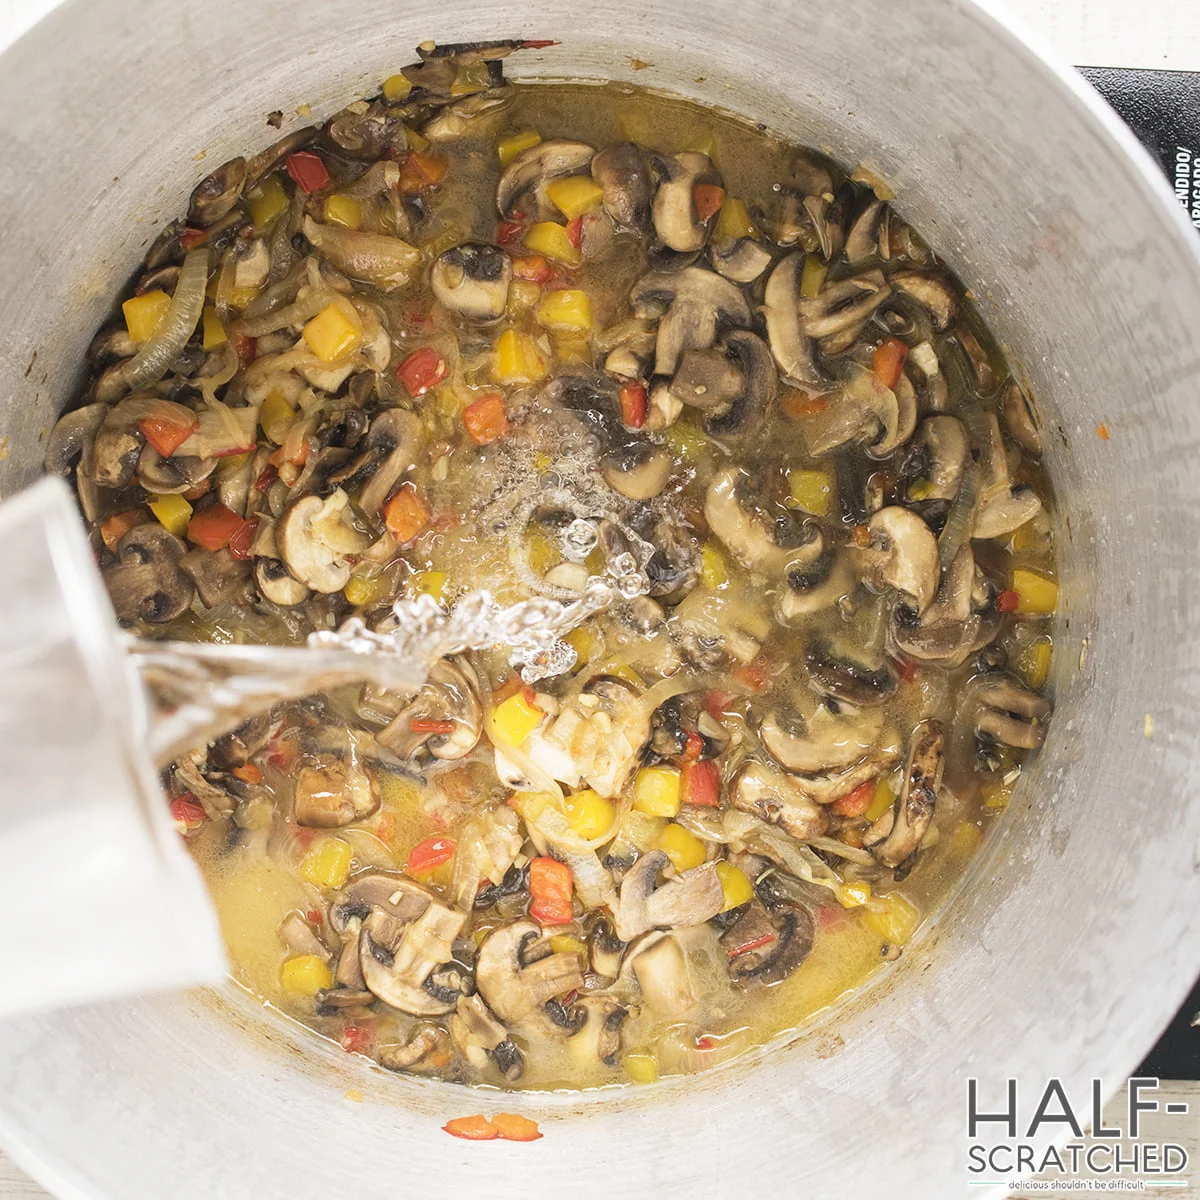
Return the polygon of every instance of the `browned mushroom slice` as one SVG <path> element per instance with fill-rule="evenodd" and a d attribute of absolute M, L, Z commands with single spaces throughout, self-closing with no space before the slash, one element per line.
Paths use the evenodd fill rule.
<path fill-rule="evenodd" d="M 545 195 L 545 186 L 557 178 L 582 172 L 589 166 L 595 153 L 594 148 L 586 143 L 564 139 L 548 139 L 518 153 L 500 175 L 496 193 L 496 206 L 501 216 L 507 216 L 520 198 L 531 194 L 535 207 L 534 217 L 549 218 L 560 215 Z"/>
<path fill-rule="evenodd" d="M 828 828 L 828 814 L 809 797 L 802 780 L 761 763 L 752 761 L 743 766 L 733 780 L 730 791 L 731 800 L 734 807 L 772 824 L 778 824 L 788 833 L 801 840 L 822 836 Z"/>
<path fill-rule="evenodd" d="M 664 177 L 657 188 L 652 205 L 652 214 L 655 231 L 664 245 L 677 252 L 692 252 L 700 250 L 705 244 L 712 218 L 701 219 L 696 206 L 695 196 L 697 186 L 707 184 L 720 185 L 720 178 L 706 154 L 692 151 L 684 151 L 664 161 Z"/>
<path fill-rule="evenodd" d="M 760 900 L 751 901 L 742 917 L 722 935 L 720 940 L 727 953 L 729 977 L 736 983 L 754 983 L 764 985 L 779 983 L 798 968 L 812 950 L 815 933 L 814 921 L 808 909 L 800 905 L 779 906 L 777 910 L 769 913 Z"/>
<path fill-rule="evenodd" d="M 421 251 L 398 237 L 318 223 L 306 216 L 303 223 L 303 234 L 330 263 L 352 279 L 371 284 L 389 292 L 406 286 L 412 279 L 421 262 Z"/>
<path fill-rule="evenodd" d="M 662 850 L 653 850 L 641 856 L 626 873 L 621 883 L 619 903 L 614 912 L 614 926 L 618 938 L 627 942 L 654 927 L 682 927 L 701 924 L 721 910 L 723 895 L 714 863 L 707 863 L 679 874 L 676 878 L 659 885 L 658 876 L 671 862 Z"/>
<path fill-rule="evenodd" d="M 1041 456 L 1042 442 L 1040 432 L 1029 400 L 1015 381 L 1010 381 L 1002 400 L 1002 410 L 1006 427 L 1009 433 L 1023 449 L 1036 458 Z"/>
<path fill-rule="evenodd" d="M 250 568 L 247 562 L 237 559 L 225 548 L 215 551 L 209 551 L 197 548 L 186 553 L 180 564 L 194 583 L 201 604 L 208 609 L 229 602 L 244 602 L 250 594 Z"/>
<path fill-rule="evenodd" d="M 936 330 L 943 331 L 949 327 L 956 313 L 958 301 L 958 295 L 952 284 L 942 276 L 923 272 L 900 272 L 891 277 L 891 284 L 901 292 L 910 297 L 929 312 Z"/>
<path fill-rule="evenodd" d="M 370 772 L 355 759 L 343 759 L 327 756 L 320 761 L 320 765 L 302 767 L 296 781 L 293 813 L 296 823 L 309 827 L 324 828 L 338 827 L 367 817 L 378 811 L 381 802 L 378 788 Z"/>
<path fill-rule="evenodd" d="M 820 635 L 812 635 L 806 644 L 804 652 L 804 664 L 813 688 L 823 697 L 859 708 L 871 707 L 885 703 L 895 694 L 899 681 L 898 672 L 885 658 L 876 666 L 870 666 L 846 654 L 835 653 L 828 640 Z"/>
<path fill-rule="evenodd" d="M 629 1009 L 612 996 L 595 995 L 582 998 L 576 1006 L 583 1014 L 583 1022 L 567 1043 L 576 1061 L 584 1069 L 598 1062 L 608 1066 L 615 1066 L 621 1047 L 621 1027 L 629 1013 Z"/>
<path fill-rule="evenodd" d="M 1051 711 L 1050 702 L 1026 688 L 1009 675 L 997 678 L 985 677 L 976 687 L 976 698 L 979 706 L 975 719 L 975 729 L 978 734 L 1009 746 L 1026 749 L 1039 749 L 1044 742 L 1046 730 L 1045 725 Z"/>
<path fill-rule="evenodd" d="M 332 955 L 329 949 L 316 933 L 313 927 L 299 911 L 292 911 L 286 915 L 279 927 L 278 934 L 285 947 L 293 954 L 315 956 L 327 963 L 331 961 Z"/>
<path fill-rule="evenodd" d="M 472 1066 L 483 1070 L 491 1060 L 509 1082 L 515 1082 L 524 1074 L 525 1062 L 522 1052 L 509 1037 L 506 1029 L 495 1017 L 479 994 L 459 996 L 455 1012 L 449 1019 L 450 1036 L 457 1050 Z"/>
<path fill-rule="evenodd" d="M 531 1023 L 544 1032 L 551 1032 L 556 1028 L 545 1013 L 545 1005 L 568 992 L 583 989 L 584 982 L 579 955 L 572 953 L 554 952 L 538 925 L 528 920 L 518 920 L 494 929 L 480 946 L 476 961 L 476 981 L 479 992 L 500 1021 L 507 1025 Z"/>
<path fill-rule="evenodd" d="M 512 274 L 512 260 L 502 249 L 485 243 L 466 243 L 444 251 L 435 261 L 431 270 L 430 281 L 435 298 L 448 310 L 472 321 L 493 321 L 504 315 Z"/>
<path fill-rule="evenodd" d="M 470 753 L 478 742 L 482 731 L 482 709 L 478 694 L 478 683 L 473 670 L 465 659 L 442 659 L 431 668 L 428 680 L 412 701 L 399 711 L 389 724 L 376 735 L 376 740 L 399 756 L 409 758 L 425 746 L 436 759 L 457 760 Z M 427 728 L 430 723 L 445 722 L 454 727 L 448 732 L 436 733 Z"/>
<path fill-rule="evenodd" d="M 879 592 L 891 587 L 914 600 L 918 614 L 924 613 L 933 601 L 940 581 L 940 567 L 937 539 L 926 523 L 915 513 L 905 507 L 893 505 L 881 509 L 873 515 L 867 525 L 869 544 L 855 553 L 863 579 Z"/>
<path fill-rule="evenodd" d="M 239 201 L 246 180 L 247 164 L 245 158 L 237 157 L 225 163 L 203 179 L 192 192 L 188 212 L 188 223 L 206 229 L 228 214 Z"/>
<path fill-rule="evenodd" d="M 770 273 L 765 290 L 763 309 L 770 348 L 783 378 L 790 383 L 805 386 L 819 386 L 822 382 L 822 377 L 816 366 L 811 338 L 802 330 L 799 313 L 800 285 L 805 258 L 804 253 L 794 253 L 781 260 Z"/>
<path fill-rule="evenodd" d="M 363 922 L 360 946 L 360 963 L 366 988 L 386 1004 L 415 1016 L 437 1016 L 451 1011 L 456 1007 L 459 991 L 443 998 L 427 985 L 436 968 L 451 961 L 453 943 L 466 920 L 466 916 L 431 898 L 423 913 L 412 922 L 405 924 L 375 908 Z"/>
<path fill-rule="evenodd" d="M 652 187 L 649 163 L 642 148 L 634 143 L 626 141 L 612 144 L 591 160 L 591 177 L 603 190 L 603 204 L 606 212 L 619 226 L 632 230 L 641 230 L 649 218 Z"/>
<path fill-rule="evenodd" d="M 847 230 L 844 247 L 847 262 L 852 266 L 860 266 L 880 255 L 880 226 L 886 210 L 883 202 L 872 197 L 852 220 Z"/>
<path fill-rule="evenodd" d="M 348 523 L 348 496 L 338 488 L 329 497 L 305 496 L 292 503 L 278 521 L 275 531 L 280 557 L 294 578 L 314 591 L 326 594 L 341 591 L 349 579 L 351 567 L 346 555 L 363 553 L 369 543 L 367 537 Z"/>
<path fill-rule="evenodd" d="M 994 414 L 988 414 L 978 422 L 985 445 L 981 449 L 981 457 L 987 465 L 987 476 L 979 490 L 972 532 L 974 538 L 989 538 L 1000 537 L 1013 532 L 1041 512 L 1041 500 L 1029 486 L 1012 484 L 1009 474 L 1006 449 L 999 428 L 999 423 Z"/>
<path fill-rule="evenodd" d="M 56 422 L 47 439 L 43 462 L 45 470 L 49 473 L 66 476 L 70 473 L 71 464 L 83 454 L 103 424 L 109 412 L 109 407 L 102 403 L 93 403 L 67 412 Z"/>
<path fill-rule="evenodd" d="M 931 719 L 922 722 L 913 730 L 904 771 L 904 781 L 893 807 L 872 826 L 864 840 L 877 860 L 886 867 L 900 868 L 915 856 L 932 821 L 944 765 L 944 734 L 940 722 Z"/>
<path fill-rule="evenodd" d="M 960 322 L 954 329 L 953 334 L 968 362 L 977 393 L 982 396 L 992 395 L 997 385 L 996 375 L 989 356 L 973 332 Z"/>
<path fill-rule="evenodd" d="M 358 500 L 358 508 L 369 517 L 378 517 L 384 503 L 395 490 L 404 474 L 414 465 L 422 434 L 420 420 L 413 412 L 399 408 L 385 409 L 372 420 L 365 444 L 367 448 L 381 455 L 381 460 L 363 487 Z"/>
<path fill-rule="evenodd" d="M 870 271 L 850 278 L 826 283 L 815 297 L 800 299 L 798 305 L 800 331 L 809 339 L 825 338 L 862 323 L 888 298 L 891 288 L 880 271 Z"/>
<path fill-rule="evenodd" d="M 436 1069 L 432 1060 L 438 1053 L 448 1050 L 448 1036 L 446 1031 L 436 1026 L 429 1025 L 418 1028 L 405 1043 L 381 1045 L 373 1055 L 380 1065 L 390 1070 L 413 1070 L 417 1071 Z"/>
<path fill-rule="evenodd" d="M 117 563 L 104 569 L 103 576 L 118 619 L 127 622 L 140 619 L 152 623 L 162 623 L 178 617 L 189 607 L 194 595 L 193 583 L 181 566 L 186 550 L 182 542 L 157 523 L 148 523 L 132 528 L 117 545 Z"/>

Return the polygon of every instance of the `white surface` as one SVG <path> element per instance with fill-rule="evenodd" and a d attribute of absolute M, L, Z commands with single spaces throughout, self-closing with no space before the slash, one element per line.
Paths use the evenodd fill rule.
<path fill-rule="evenodd" d="M 1022 19 L 1033 35 L 1067 61 L 1100 65 L 1130 65 L 1165 68 L 1200 69 L 1200 7 L 1191 0 L 1143 0 L 1101 4 L 1100 0 L 1010 0 L 1008 7 Z M 0 0 L 0 43 L 31 24 L 50 6 L 49 0 Z M 28 1197 L 45 1195 L 6 1163 L 0 1162 L 0 1197 Z"/>

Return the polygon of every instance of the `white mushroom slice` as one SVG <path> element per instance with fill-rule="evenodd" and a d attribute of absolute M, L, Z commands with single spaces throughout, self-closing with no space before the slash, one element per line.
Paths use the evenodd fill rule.
<path fill-rule="evenodd" d="M 519 198 L 532 191 L 536 208 L 535 216 L 540 219 L 554 216 L 559 212 L 545 196 L 545 186 L 555 179 L 581 172 L 588 167 L 595 153 L 594 147 L 584 143 L 565 139 L 548 139 L 517 154 L 501 174 L 497 185 L 496 200 L 497 208 L 501 216 L 507 216 Z"/>
<path fill-rule="evenodd" d="M 715 270 L 724 277 L 738 283 L 745 284 L 754 282 L 770 265 L 772 256 L 769 251 L 751 238 L 743 237 L 721 246 L 714 245 L 710 250 L 710 256 Z"/>
<path fill-rule="evenodd" d="M 582 998 L 576 1007 L 583 1013 L 583 1022 L 578 1031 L 569 1038 L 568 1045 L 573 1057 L 581 1068 L 593 1067 L 597 1061 L 610 1066 L 615 1065 L 621 1048 L 620 1028 L 628 1015 L 628 1009 L 613 997 L 605 995 L 594 995 Z"/>
<path fill-rule="evenodd" d="M 612 144 L 592 159 L 591 174 L 594 181 L 603 189 L 603 208 L 617 225 L 627 229 L 639 230 L 646 224 L 651 202 L 651 175 L 645 152 L 633 142 L 626 141 Z"/>
<path fill-rule="evenodd" d="M 801 841 L 821 836 L 828 830 L 828 816 L 825 810 L 811 799 L 801 781 L 763 763 L 751 762 L 744 766 L 733 781 L 730 793 L 734 807 L 772 824 L 776 824 Z"/>
<path fill-rule="evenodd" d="M 293 813 L 296 823 L 307 827 L 324 828 L 339 827 L 367 817 L 378 811 L 382 800 L 372 774 L 356 761 L 327 757 L 317 766 L 307 766 L 301 769 L 296 780 Z"/>
<path fill-rule="evenodd" d="M 1027 486 L 1012 486 L 1009 476 L 1006 451 L 995 414 L 986 414 L 983 420 L 988 442 L 983 456 L 988 465 L 988 478 L 979 493 L 972 534 L 975 538 L 995 538 L 1011 533 L 1041 512 L 1041 499 Z"/>
<path fill-rule="evenodd" d="M 738 499 L 738 489 L 745 479 L 739 467 L 723 467 L 714 477 L 705 494 L 705 517 L 712 532 L 744 567 L 772 575 L 783 573 L 795 552 L 778 546 L 765 522 L 748 512 Z"/>
<path fill-rule="evenodd" d="M 293 576 L 314 591 L 325 594 L 341 591 L 349 579 L 351 566 L 344 555 L 360 553 L 369 547 L 369 539 L 347 523 L 344 518 L 348 513 L 348 497 L 340 487 L 324 500 L 316 496 L 306 496 L 294 502 L 282 515 L 276 528 L 276 536 L 281 558 Z"/>
<path fill-rule="evenodd" d="M 936 330 L 945 331 L 953 320 L 957 307 L 957 295 L 952 285 L 941 276 L 920 272 L 901 272 L 892 276 L 891 283 L 898 290 L 910 297 L 930 313 Z"/>
<path fill-rule="evenodd" d="M 905 769 L 904 783 L 892 809 L 874 824 L 864 840 L 877 860 L 886 867 L 899 868 L 915 855 L 931 823 L 943 772 L 944 733 L 939 722 L 928 719 L 917 725 L 912 734 Z"/>
<path fill-rule="evenodd" d="M 544 1032 L 556 1029 L 545 1015 L 545 1004 L 567 992 L 584 989 L 580 955 L 574 953 L 552 952 L 538 925 L 529 920 L 519 920 L 494 929 L 480 946 L 476 962 L 476 980 L 479 992 L 500 1021 L 507 1025 L 535 1022 Z"/>
<path fill-rule="evenodd" d="M 459 996 L 441 997 L 423 987 L 437 966 L 451 961 L 453 941 L 466 921 L 466 914 L 455 911 L 432 899 L 424 912 L 406 925 L 376 908 L 363 922 L 360 949 L 360 963 L 366 987 L 385 1004 L 416 1016 L 437 1016 L 453 1010 Z"/>
<path fill-rule="evenodd" d="M 237 257 L 234 269 L 234 289 L 259 289 L 266 281 L 270 271 L 270 257 L 265 238 L 258 237 L 253 239 Z"/>
<path fill-rule="evenodd" d="M 778 712 L 772 711 L 762 721 L 759 732 L 764 748 L 787 771 L 803 774 L 813 774 L 846 768 L 860 761 L 878 742 L 884 726 L 884 712 L 878 708 L 855 710 L 846 705 L 836 714 L 822 703 L 811 717 L 798 723 L 796 727 L 785 726 Z"/>
<path fill-rule="evenodd" d="M 806 256 L 798 251 L 786 257 L 775 266 L 766 284 L 763 308 L 770 348 L 781 373 L 787 382 L 797 385 L 818 386 L 822 381 L 814 360 L 812 343 L 801 328 L 798 308 L 801 274 Z"/>
<path fill-rule="evenodd" d="M 308 587 L 293 577 L 283 563 L 276 558 L 260 557 L 255 560 L 254 573 L 255 581 L 260 593 L 265 599 L 282 607 L 291 607 L 299 604 L 308 598 L 310 591 Z"/>
<path fill-rule="evenodd" d="M 671 861 L 662 850 L 652 850 L 641 856 L 626 873 L 621 885 L 619 902 L 614 912 L 614 925 L 617 937 L 627 942 L 652 928 L 663 926 L 688 926 L 701 924 L 719 912 L 723 902 L 723 894 L 714 863 L 709 863 L 681 873 L 674 879 L 659 885 L 658 876 Z"/>
<path fill-rule="evenodd" d="M 856 552 L 864 580 L 880 591 L 890 586 L 915 600 L 918 614 L 926 611 L 937 593 L 940 577 L 940 565 L 937 539 L 926 523 L 917 514 L 902 506 L 892 505 L 881 509 L 873 515 L 867 525 L 870 543 Z"/>
<path fill-rule="evenodd" d="M 975 719 L 975 732 L 1003 744 L 1024 749 L 1039 749 L 1045 741 L 1045 723 L 1051 712 L 1051 706 L 1047 700 L 1023 686 L 1010 676 L 991 677 L 985 676 L 976 684 L 976 698 L 979 706 Z"/>
<path fill-rule="evenodd" d="M 466 243 L 444 251 L 434 262 L 430 276 L 431 287 L 437 301 L 450 311 L 473 321 L 493 321 L 504 315 L 512 274 L 512 260 L 502 249 L 485 243 Z"/>
<path fill-rule="evenodd" d="M 667 932 L 650 932 L 627 951 L 626 963 L 641 991 L 647 1005 L 655 1014 L 677 1019 L 685 1017 L 694 1011 L 698 1002 L 687 959 L 677 938 Z"/>
<path fill-rule="evenodd" d="M 720 184 L 720 179 L 706 154 L 693 151 L 684 151 L 664 161 L 666 173 L 654 196 L 652 214 L 655 231 L 662 242 L 670 249 L 685 253 L 698 251 L 704 246 L 712 218 L 701 220 L 696 208 L 695 191 L 697 185 L 703 183 Z"/>
<path fill-rule="evenodd" d="M 410 758 L 424 747 L 437 759 L 451 761 L 463 758 L 474 749 L 482 733 L 482 709 L 478 694 L 478 682 L 468 660 L 461 658 L 439 660 L 430 670 L 427 681 L 413 700 L 400 710 L 388 725 L 376 734 L 376 741 L 402 758 Z M 426 727 L 430 721 L 450 723 L 453 727 L 449 733 L 433 733 Z"/>

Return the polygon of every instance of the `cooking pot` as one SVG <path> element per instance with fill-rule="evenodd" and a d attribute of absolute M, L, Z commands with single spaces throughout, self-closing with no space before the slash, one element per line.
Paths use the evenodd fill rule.
<path fill-rule="evenodd" d="M 198 1198 L 447 1195 L 502 1197 L 724 1196 L 766 1187 L 818 1197 L 956 1195 L 966 1182 L 966 1079 L 976 1076 L 987 1108 L 1002 1107 L 1006 1077 L 1036 1096 L 1051 1074 L 1078 1096 L 1096 1075 L 1110 1092 L 1138 1062 L 1196 974 L 1200 735 L 1200 475 L 1193 466 L 1200 439 L 1200 246 L 1134 140 L 1069 71 L 1049 65 L 996 18 L 965 0 L 741 1 L 735 9 L 713 0 L 438 0 L 208 1 L 201 6 L 158 0 L 69 0 L 0 57 L 0 400 L 6 445 L 0 488 L 7 495 L 35 477 L 46 431 L 78 382 L 83 351 L 118 289 L 206 167 L 278 137 L 264 117 L 308 103 L 319 120 L 411 60 L 415 43 L 511 36 L 561 39 L 562 45 L 512 58 L 514 78 L 620 79 L 713 103 L 876 172 L 896 190 L 900 209 L 962 276 L 1027 381 L 1044 423 L 1063 582 L 1053 679 L 1057 708 L 1046 745 L 947 907 L 872 984 L 796 1038 L 707 1074 L 645 1088 L 511 1098 L 388 1074 L 271 1015 L 232 987 L 47 1013 L 0 1026 L 0 1138 L 21 1164 L 62 1196 Z M 447 1117 L 513 1107 L 541 1121 L 544 1139 L 524 1145 L 455 1142 L 438 1130 Z M 37 897 L 6 920 L 37 921 Z"/>

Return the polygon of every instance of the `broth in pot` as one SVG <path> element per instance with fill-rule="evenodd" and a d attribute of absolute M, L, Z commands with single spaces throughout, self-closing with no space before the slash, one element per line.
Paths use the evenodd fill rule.
<path fill-rule="evenodd" d="M 506 604 L 535 594 L 570 601 L 614 555 L 631 555 L 646 592 L 594 616 L 569 635 L 562 661 L 514 670 L 503 650 L 445 658 L 415 696 L 363 685 L 283 705 L 176 762 L 164 777 L 168 803 L 214 891 L 239 983 L 317 1032 L 392 1069 L 500 1087 L 595 1087 L 701 1070 L 797 1027 L 893 960 L 961 874 L 1045 734 L 1055 576 L 1048 489 L 1032 407 L 961 287 L 879 181 L 710 110 L 622 86 L 508 84 L 502 61 L 519 43 L 437 48 L 319 127 L 295 130 L 266 152 L 222 165 L 195 188 L 187 214 L 163 230 L 114 318 L 91 343 L 87 391 L 51 435 L 47 468 L 73 475 L 118 617 L 146 637 L 296 643 L 353 615 L 384 628 L 396 599 L 426 595 L 443 604 L 482 587 Z"/>

